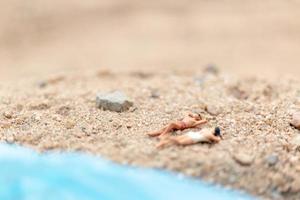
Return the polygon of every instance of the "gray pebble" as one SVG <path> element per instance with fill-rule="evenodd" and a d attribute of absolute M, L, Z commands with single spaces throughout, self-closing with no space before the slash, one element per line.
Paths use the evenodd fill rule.
<path fill-rule="evenodd" d="M 98 108 L 102 108 L 102 109 L 111 111 L 120 112 L 127 111 L 132 105 L 133 107 L 133 102 L 129 100 L 129 98 L 123 93 L 119 91 L 114 91 L 116 92 L 102 94 L 104 93 L 99 93 L 96 98 L 96 104 Z"/>
<path fill-rule="evenodd" d="M 294 113 L 292 118 L 291 125 L 298 129 L 300 129 L 300 112 L 295 112 L 297 113 Z"/>
<path fill-rule="evenodd" d="M 270 166 L 274 166 L 278 161 L 278 156 L 275 154 L 270 154 L 272 155 L 268 155 L 265 159 L 268 165 Z"/>

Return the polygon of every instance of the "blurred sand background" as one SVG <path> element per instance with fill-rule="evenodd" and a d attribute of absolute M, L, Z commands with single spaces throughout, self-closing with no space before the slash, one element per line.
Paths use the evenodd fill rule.
<path fill-rule="evenodd" d="M 237 0 L 210 1 L 206 0 L 172 0 L 150 1 L 133 0 L 129 1 L 105 0 L 99 1 L 93 0 L 79 1 L 46 0 L 42 1 L 34 0 L 15 0 L 5 1 L 1 0 L 0 5 L 0 80 L 16 80 L 22 77 L 33 76 L 37 77 L 54 73 L 73 71 L 85 69 L 108 68 L 119 70 L 142 69 L 146 70 L 171 69 L 192 71 L 209 63 L 216 63 L 223 71 L 240 75 L 253 75 L 273 78 L 283 74 L 287 75 L 291 74 L 296 75 L 300 73 L 300 1 L 292 0 L 241 1 Z"/>

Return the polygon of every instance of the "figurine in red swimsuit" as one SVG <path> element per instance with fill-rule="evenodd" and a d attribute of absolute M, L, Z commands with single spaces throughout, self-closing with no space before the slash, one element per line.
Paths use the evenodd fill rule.
<path fill-rule="evenodd" d="M 160 139 L 163 139 L 171 135 L 170 134 L 170 133 L 175 130 L 182 130 L 190 128 L 194 128 L 203 124 L 207 123 L 207 120 L 203 119 L 202 119 L 201 115 L 192 113 L 189 113 L 188 116 L 187 116 L 180 120 L 179 121 L 173 122 L 168 125 L 162 129 L 158 131 L 153 132 L 148 134 L 149 136 L 154 137 L 159 136 Z"/>
<path fill-rule="evenodd" d="M 215 127 L 217 128 L 211 129 L 205 128 L 199 131 L 190 131 L 182 135 L 178 136 L 171 136 L 165 139 L 160 141 L 159 143 L 156 147 L 159 149 L 164 148 L 165 146 L 173 144 L 185 146 L 194 144 L 199 143 L 204 143 L 202 142 L 211 143 L 218 143 L 223 138 L 221 134 L 221 131 L 219 127 Z"/>

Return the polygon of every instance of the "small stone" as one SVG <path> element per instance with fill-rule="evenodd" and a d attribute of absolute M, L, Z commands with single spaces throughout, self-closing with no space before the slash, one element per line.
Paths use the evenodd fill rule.
<path fill-rule="evenodd" d="M 71 120 L 67 120 L 65 123 L 65 127 L 68 129 L 70 129 L 74 128 L 75 124 L 75 122 Z"/>
<path fill-rule="evenodd" d="M 7 111 L 3 113 L 4 117 L 8 118 L 6 119 L 11 119 L 13 116 L 12 112 Z"/>
<path fill-rule="evenodd" d="M 122 128 L 122 124 L 116 123 L 118 122 L 114 122 L 113 125 L 113 127 L 117 130 L 121 128 Z"/>
<path fill-rule="evenodd" d="M 238 163 L 243 166 L 249 166 L 253 163 L 254 159 L 254 157 L 244 153 L 238 153 L 234 155 L 233 156 L 234 160 Z"/>
<path fill-rule="evenodd" d="M 40 88 L 44 88 L 48 85 L 47 81 L 39 81 L 37 84 L 38 87 Z"/>
<path fill-rule="evenodd" d="M 10 144 L 14 143 L 15 140 L 13 136 L 9 136 L 6 138 L 6 142 Z"/>
<path fill-rule="evenodd" d="M 204 72 L 206 73 L 210 73 L 216 75 L 220 72 L 219 71 L 218 67 L 214 64 L 209 64 L 204 68 Z"/>
<path fill-rule="evenodd" d="M 163 111 L 167 114 L 172 114 L 173 111 L 172 108 L 167 108 Z"/>
<path fill-rule="evenodd" d="M 158 90 L 153 89 L 152 91 L 151 89 L 151 93 L 150 97 L 155 99 L 160 98 L 160 94 L 159 94 Z"/>
<path fill-rule="evenodd" d="M 277 161 L 278 163 L 278 156 L 275 154 L 270 154 L 272 155 L 268 155 L 265 159 L 267 163 L 269 166 L 273 166 L 276 165 Z"/>
<path fill-rule="evenodd" d="M 68 106 L 61 106 L 56 112 L 56 113 L 64 116 L 68 116 L 70 112 L 71 108 Z"/>
<path fill-rule="evenodd" d="M 289 162 L 292 164 L 298 163 L 299 159 L 298 156 L 292 156 L 290 157 L 289 158 Z"/>
<path fill-rule="evenodd" d="M 119 91 L 115 91 L 115 92 L 103 94 L 98 94 L 96 98 L 96 104 L 98 108 L 101 108 L 105 110 L 113 111 L 117 112 L 121 112 L 129 110 L 129 108 L 133 106 L 133 102 L 129 100 L 129 99 L 126 95 Z"/>
<path fill-rule="evenodd" d="M 138 108 L 135 106 L 129 108 L 129 112 L 135 112 Z"/>
<path fill-rule="evenodd" d="M 178 158 L 179 155 L 177 154 L 179 153 L 173 152 L 172 151 L 169 155 L 170 159 L 174 160 Z"/>
<path fill-rule="evenodd" d="M 291 125 L 300 130 L 300 112 L 295 112 L 297 113 L 294 113 L 292 118 Z"/>
<path fill-rule="evenodd" d="M 132 127 L 132 125 L 128 125 L 130 124 L 126 125 L 127 130 L 128 129 L 131 129 Z"/>
<path fill-rule="evenodd" d="M 296 146 L 296 148 L 300 147 L 300 135 L 296 135 L 295 138 L 294 136 L 291 143 L 295 146 Z"/>
<path fill-rule="evenodd" d="M 81 138 L 85 136 L 85 133 L 80 131 L 76 131 L 72 134 L 76 137 L 79 138 Z"/>
<path fill-rule="evenodd" d="M 40 115 L 36 113 L 34 113 L 31 118 L 33 121 L 37 122 L 41 121 L 41 115 Z"/>
<path fill-rule="evenodd" d="M 11 127 L 11 123 L 7 122 L 0 122 L 0 128 L 2 128 L 6 129 Z"/>
<path fill-rule="evenodd" d="M 211 115 L 216 116 L 220 114 L 221 112 L 220 108 L 219 108 L 216 106 L 212 105 L 208 105 L 205 107 L 205 111 Z"/>
<path fill-rule="evenodd" d="M 229 93 L 237 99 L 242 100 L 244 100 L 248 98 L 248 96 L 247 92 L 243 90 L 237 86 L 232 86 L 234 87 L 229 88 Z"/>

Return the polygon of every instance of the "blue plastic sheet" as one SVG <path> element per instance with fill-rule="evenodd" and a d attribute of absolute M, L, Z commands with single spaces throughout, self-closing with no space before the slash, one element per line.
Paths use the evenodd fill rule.
<path fill-rule="evenodd" d="M 189 199 L 232 200 L 249 200 L 254 198 L 236 191 L 229 190 L 218 186 L 213 186 L 172 173 L 157 170 L 136 168 L 126 166 L 118 165 L 103 159 L 79 153 L 54 153 L 40 154 L 26 148 L 22 147 L 0 144 L 0 200 L 115 200 L 119 199 L 126 200 L 144 200 Z"/>

